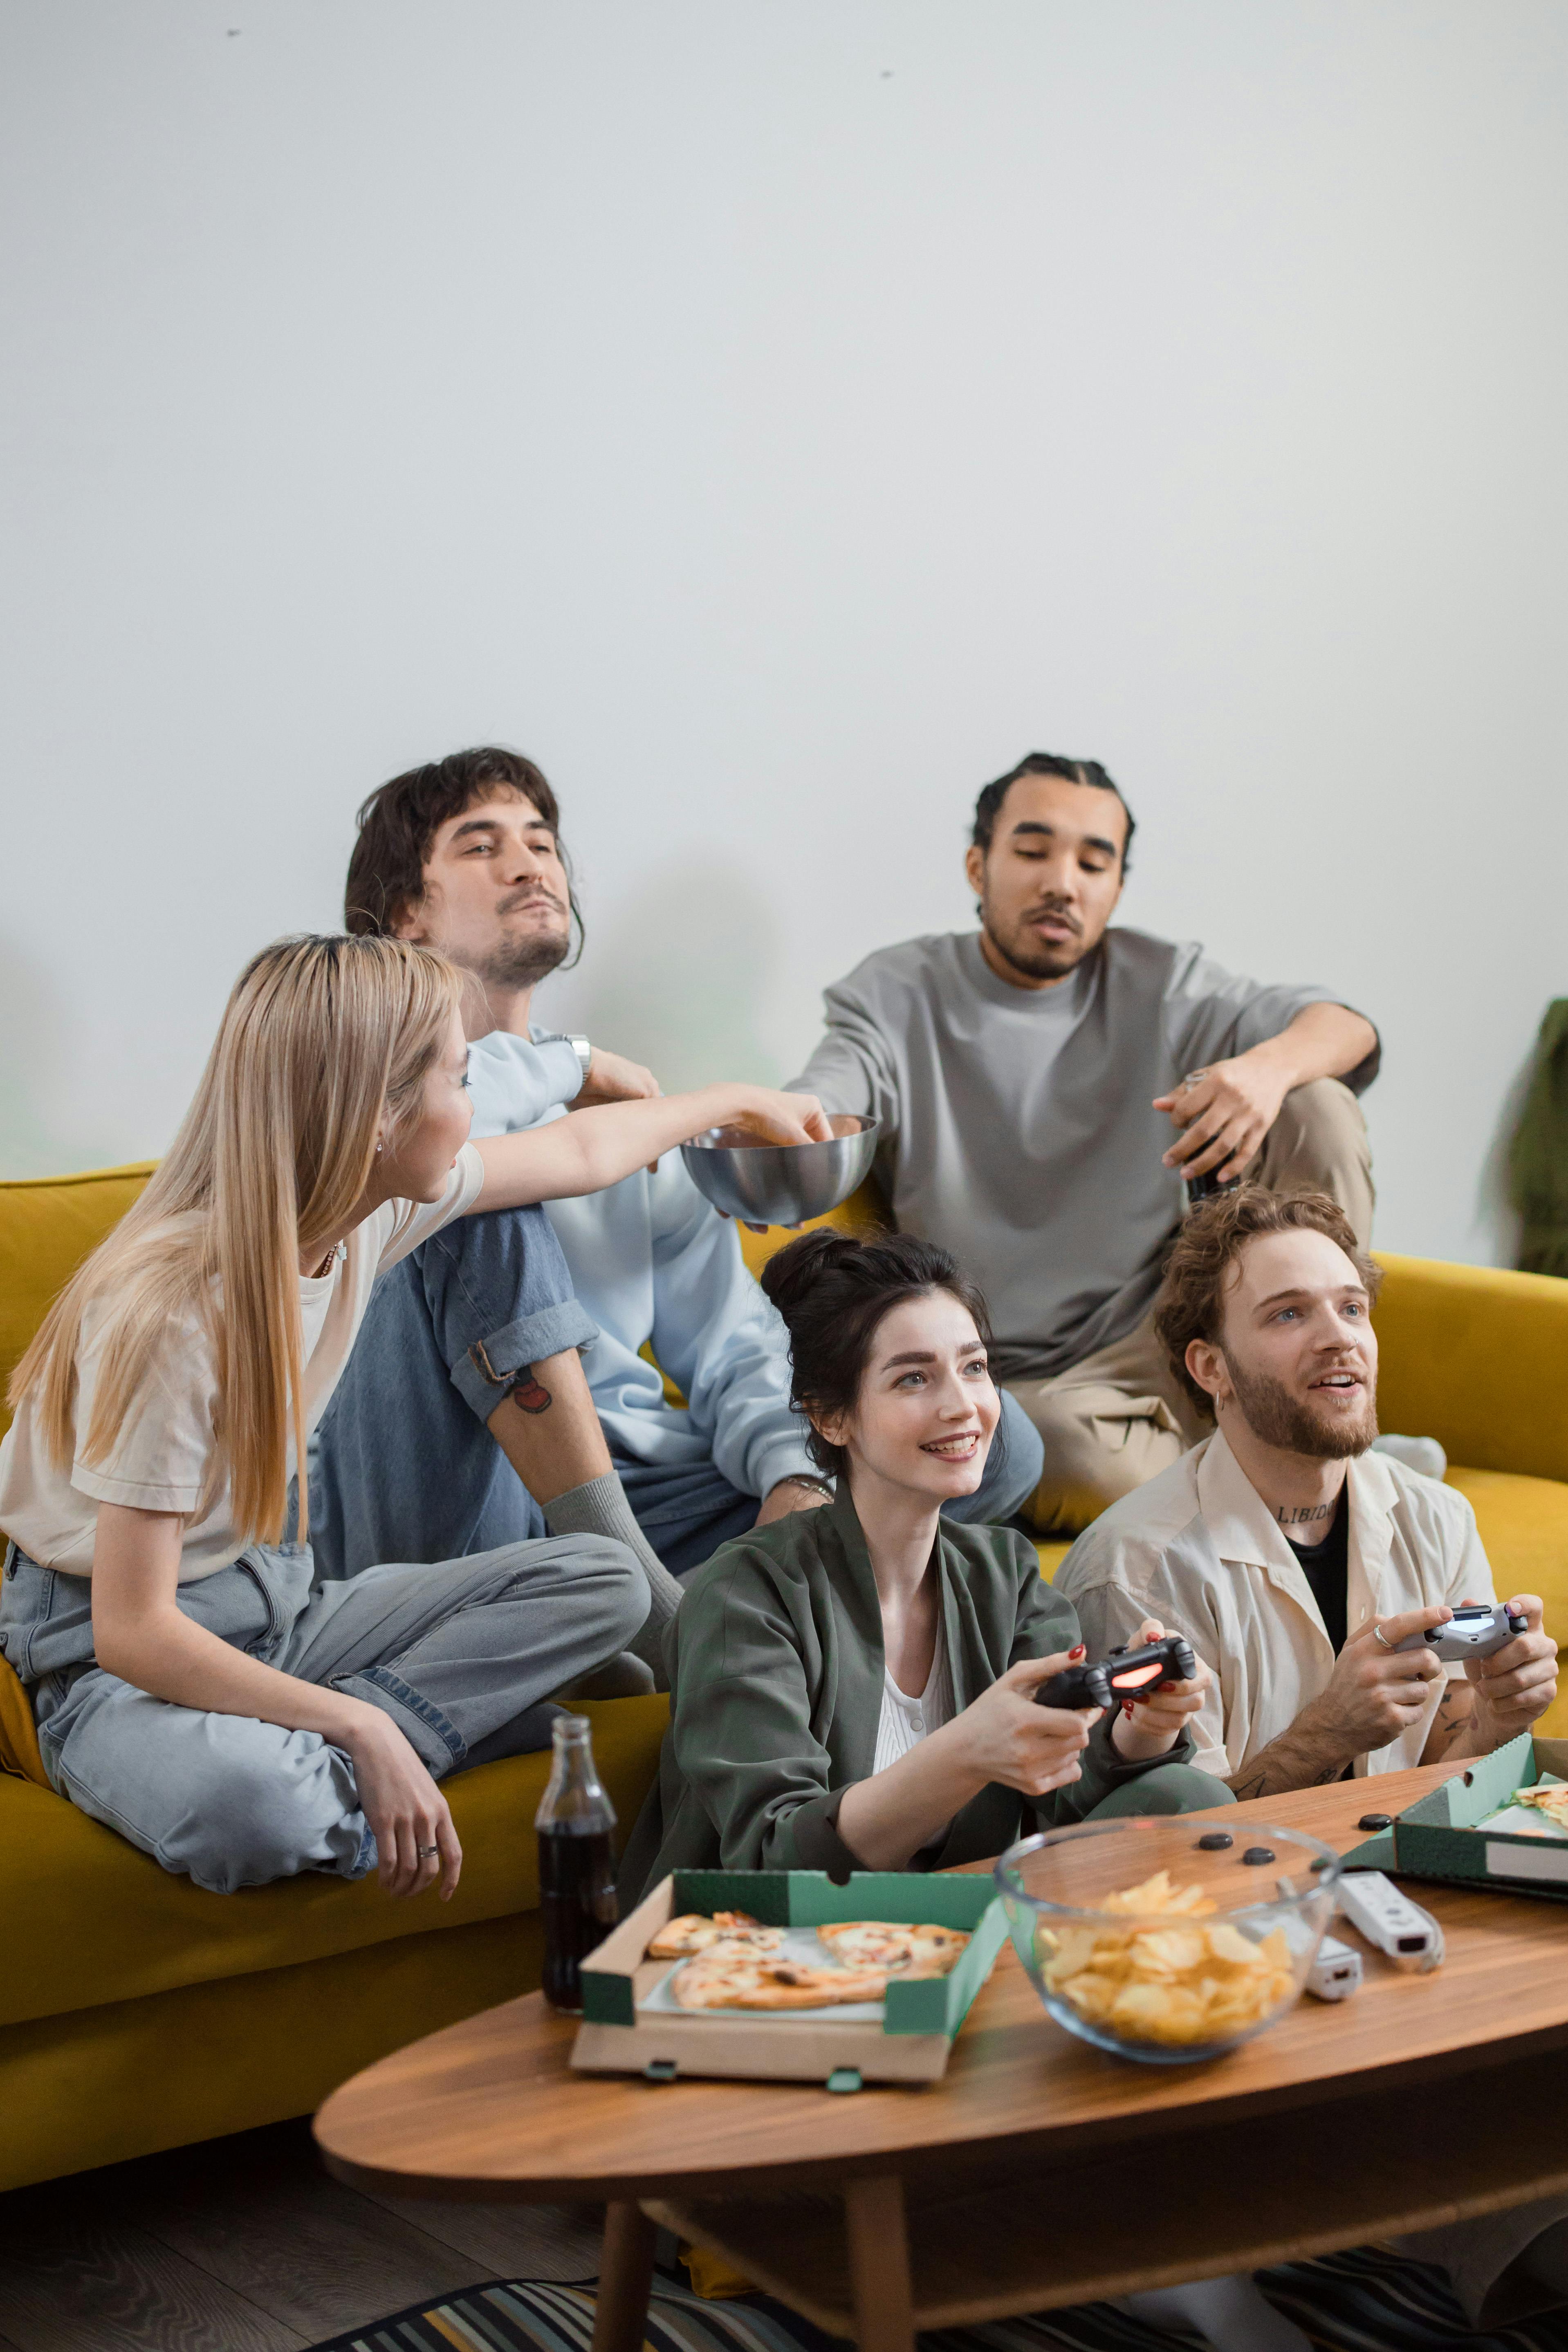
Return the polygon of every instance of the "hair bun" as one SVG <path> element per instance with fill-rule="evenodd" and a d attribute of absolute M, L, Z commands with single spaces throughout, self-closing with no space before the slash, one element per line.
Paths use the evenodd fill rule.
<path fill-rule="evenodd" d="M 800 1234 L 767 1260 L 760 1274 L 761 1287 L 789 1327 L 794 1314 L 825 1275 L 839 1270 L 856 1258 L 865 1244 L 830 1227 L 822 1226 Z"/>

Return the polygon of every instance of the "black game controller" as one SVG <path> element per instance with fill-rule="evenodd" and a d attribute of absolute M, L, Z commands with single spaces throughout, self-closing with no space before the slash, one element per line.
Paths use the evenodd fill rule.
<path fill-rule="evenodd" d="M 1165 1680 L 1189 1680 L 1196 1675 L 1196 1661 L 1190 1644 L 1180 1635 L 1169 1635 L 1136 1649 L 1117 1648 L 1103 1661 L 1070 1666 L 1044 1684 L 1036 1694 L 1037 1704 L 1065 1709 L 1089 1707 L 1109 1708 L 1124 1699 L 1145 1695 Z"/>

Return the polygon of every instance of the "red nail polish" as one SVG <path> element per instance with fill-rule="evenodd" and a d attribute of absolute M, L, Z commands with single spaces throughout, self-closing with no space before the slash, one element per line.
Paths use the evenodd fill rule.
<path fill-rule="evenodd" d="M 1124 1699 L 1122 1703 L 1122 1710 L 1124 1717 L 1130 1718 L 1133 1716 L 1134 1702 L 1130 1699 Z"/>
<path fill-rule="evenodd" d="M 1085 1654 L 1086 1645 L 1081 1643 L 1073 1647 L 1068 1654 L 1072 1658 L 1079 1658 Z"/>

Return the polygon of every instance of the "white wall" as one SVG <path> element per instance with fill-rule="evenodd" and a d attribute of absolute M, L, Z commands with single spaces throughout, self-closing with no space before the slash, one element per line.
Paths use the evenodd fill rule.
<path fill-rule="evenodd" d="M 469 740 L 522 745 L 558 782 L 586 887 L 591 955 L 556 1002 L 667 1076 L 788 1075 L 811 1044 L 820 985 L 880 942 L 968 919 L 959 861 L 973 791 L 1032 745 L 1101 757 L 1123 782 L 1142 826 L 1127 919 L 1205 941 L 1242 970 L 1330 982 L 1383 1025 L 1386 1071 L 1370 1098 L 1386 1246 L 1465 1257 L 1508 1255 L 1488 1162 L 1543 1003 L 1563 990 L 1564 446 L 1568 11 L 1546 0 L 13 0 L 0 19 L 5 347 L 0 1173 L 30 1173 L 158 1150 L 176 1121 L 238 961 L 279 930 L 334 923 L 354 803 L 384 773 Z"/>

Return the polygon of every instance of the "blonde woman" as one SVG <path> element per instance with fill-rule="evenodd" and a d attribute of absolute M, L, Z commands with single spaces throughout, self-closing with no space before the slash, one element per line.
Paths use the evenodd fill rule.
<path fill-rule="evenodd" d="M 592 1534 L 521 1544 L 433 1566 L 383 1566 L 328 1588 L 313 1579 L 303 1480 L 297 1540 L 284 1540 L 290 1481 L 351 1349 L 376 1275 L 455 1217 L 597 1190 L 710 1125 L 738 1120 L 774 1141 L 826 1132 L 814 1099 L 735 1085 L 588 1110 L 533 1131 L 471 1145 L 458 975 L 428 950 L 386 939 L 300 938 L 268 947 L 239 977 L 190 1112 L 142 1198 L 63 1291 L 12 1379 L 13 1426 L 0 1448 L 0 1528 L 10 1540 L 0 1593 L 0 1646 L 30 1690 L 46 1768 L 56 1790 L 177 1872 L 219 1893 L 315 1868 L 357 1877 L 375 1864 L 389 1892 L 455 1891 L 462 1856 L 438 1780 L 457 1768 L 536 1743 L 524 1719 L 545 1695 L 619 1653 L 649 1614 L 647 1580 L 623 1545 Z"/>

